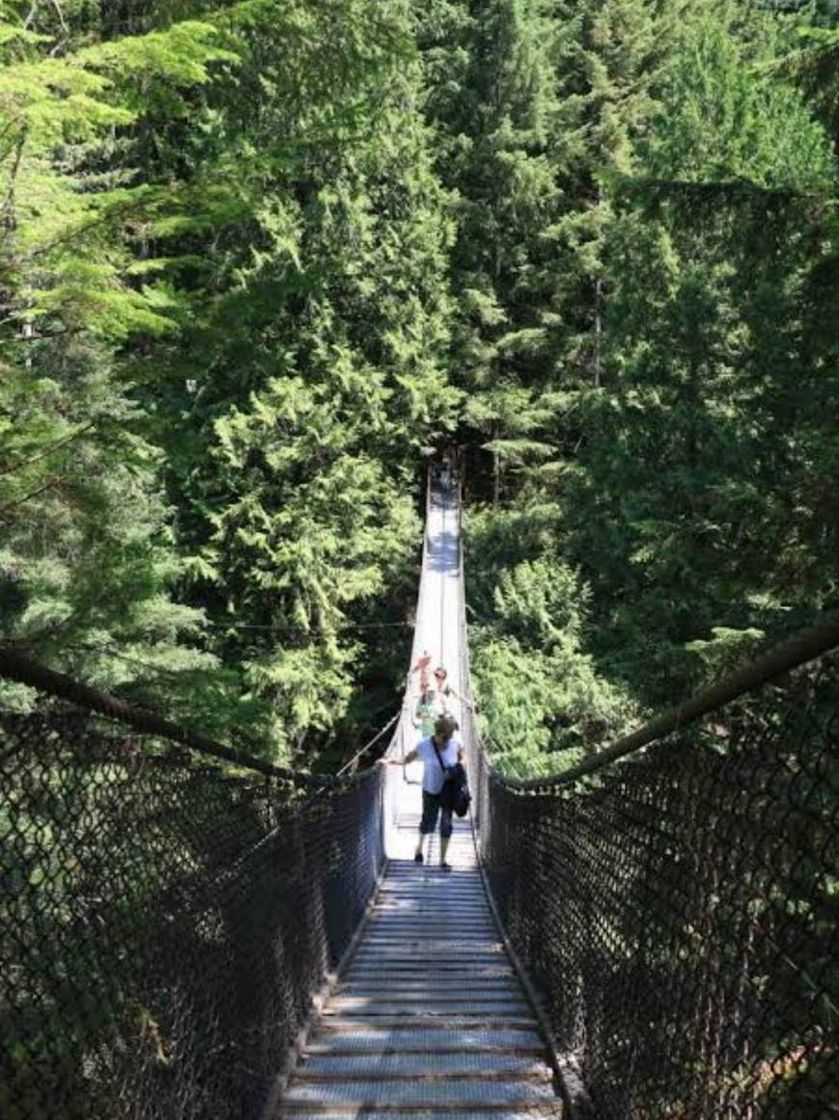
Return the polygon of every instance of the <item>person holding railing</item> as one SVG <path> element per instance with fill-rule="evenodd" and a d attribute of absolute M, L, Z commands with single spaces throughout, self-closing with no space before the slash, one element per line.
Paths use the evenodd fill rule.
<path fill-rule="evenodd" d="M 423 764 L 422 795 L 422 816 L 419 828 L 419 839 L 414 857 L 415 863 L 424 863 L 423 844 L 425 836 L 433 834 L 440 818 L 440 868 L 446 872 L 451 872 L 451 865 L 445 860 L 453 828 L 452 818 L 453 810 L 450 802 L 444 801 L 443 790 L 450 770 L 463 761 L 463 745 L 454 735 L 457 725 L 453 716 L 443 714 L 436 721 L 433 735 L 422 740 L 401 758 L 390 758 L 386 760 L 389 765 L 406 765 L 419 758 Z"/>

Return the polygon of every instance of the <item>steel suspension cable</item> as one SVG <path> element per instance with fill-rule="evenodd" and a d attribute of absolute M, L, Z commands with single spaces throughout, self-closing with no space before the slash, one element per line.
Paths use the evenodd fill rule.
<path fill-rule="evenodd" d="M 776 644 L 759 657 L 695 693 L 680 704 L 572 768 L 562 773 L 523 781 L 503 778 L 509 785 L 522 790 L 545 789 L 570 783 L 580 777 L 598 770 L 696 721 L 704 715 L 721 708 L 741 696 L 829 652 L 839 645 L 839 615 L 831 611 L 809 627 Z"/>

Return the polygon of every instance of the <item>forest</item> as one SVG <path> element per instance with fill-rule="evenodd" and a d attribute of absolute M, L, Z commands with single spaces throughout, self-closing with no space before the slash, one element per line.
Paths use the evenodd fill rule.
<path fill-rule="evenodd" d="M 398 709 L 411 645 L 427 462 L 444 446 L 457 446 L 463 465 L 470 637 L 475 697 L 495 758 L 520 777 L 562 769 L 837 601 L 839 566 L 839 364 L 836 136 L 839 123 L 839 5 L 833 0 L 224 0 L 1 0 L 0 5 L 0 641 L 42 662 L 261 756 L 303 769 L 334 769 Z M 0 684 L 3 706 L 26 711 L 35 698 L 23 685 Z"/>

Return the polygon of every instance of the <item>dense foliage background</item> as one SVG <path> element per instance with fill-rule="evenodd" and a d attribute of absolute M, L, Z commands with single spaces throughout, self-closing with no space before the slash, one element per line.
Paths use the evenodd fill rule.
<path fill-rule="evenodd" d="M 449 327 L 447 252 L 453 232 L 429 155 L 429 130 L 419 109 L 421 78 L 407 5 L 373 0 L 253 0 L 227 5 L 185 0 L 135 3 L 6 3 L 0 28 L 3 185 L 2 463 L 0 481 L 2 627 L 4 635 L 80 675 L 275 755 L 309 761 L 335 731 L 376 726 L 398 701 L 393 685 L 404 671 L 409 640 L 405 604 L 414 594 L 419 448 L 453 421 L 459 394 L 448 385 L 445 361 Z"/>
<path fill-rule="evenodd" d="M 457 200 L 458 235 L 451 257 L 455 300 L 452 368 L 468 395 L 462 416 L 471 448 L 470 497 L 485 504 L 469 519 L 473 665 L 485 723 L 514 773 L 562 767 L 749 652 L 756 642 L 798 627 L 837 597 L 839 503 L 835 154 L 838 40 L 836 6 L 751 4 L 736 0 L 579 0 L 488 0 L 424 4 L 421 45 L 429 86 L 428 112 L 441 137 L 436 169 Z"/>
<path fill-rule="evenodd" d="M 473 666 L 484 721 L 508 766 L 523 773 L 565 764 L 724 666 L 763 638 L 787 631 L 836 599 L 839 453 L 836 299 L 837 5 L 666 0 L 6 0 L 0 4 L 0 633 L 50 663 L 277 758 L 330 766 L 395 709 L 407 658 L 421 510 L 423 452 L 453 434 L 466 451 Z M 25 690 L 5 691 L 6 703 L 27 704 Z"/>

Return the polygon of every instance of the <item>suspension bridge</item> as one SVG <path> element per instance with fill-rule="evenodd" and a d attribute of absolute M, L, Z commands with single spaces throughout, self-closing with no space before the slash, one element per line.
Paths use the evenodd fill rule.
<path fill-rule="evenodd" d="M 471 820 L 456 821 L 448 854 L 453 874 L 442 874 L 438 857 L 439 835 L 427 837 L 422 866 L 413 862 L 421 811 L 421 763 L 411 763 L 405 773 L 385 776 L 393 786 L 385 836 L 388 861 L 370 910 L 311 1039 L 304 1045 L 281 1100 L 286 1115 L 321 1115 L 326 1108 L 344 1114 L 445 1109 L 447 1115 L 513 1115 L 538 1109 L 540 1115 L 560 1115 L 544 1038 L 494 922 L 478 867 Z M 461 643 L 463 610 L 458 505 L 451 491 L 434 493 L 429 504 L 412 664 L 428 653 L 432 666 L 446 666 L 454 713 L 462 725 L 468 682 Z M 398 758 L 414 745 L 418 734 L 413 725 L 416 679 L 410 677 L 401 720 L 389 754 Z"/>
<path fill-rule="evenodd" d="M 835 619 L 827 618 L 565 774 L 526 782 L 500 776 L 482 746 L 471 706 L 459 500 L 450 486 L 430 491 L 412 663 L 425 651 L 448 671 L 473 794 L 472 815 L 456 823 L 448 875 L 439 868 L 438 840 L 428 837 L 421 866 L 413 861 L 422 799 L 418 766 L 380 765 L 322 780 L 266 764 L 0 649 L 0 674 L 41 694 L 34 712 L 0 711 L 0 871 L 4 885 L 0 911 L 0 1115 L 11 1120 L 222 1120 L 291 1117 L 533 1117 L 832 1120 L 839 1116 L 839 972 L 839 753 L 836 730 Z M 415 744 L 413 675 L 385 758 L 397 763 Z M 741 702 L 762 685 L 760 705 Z"/>

